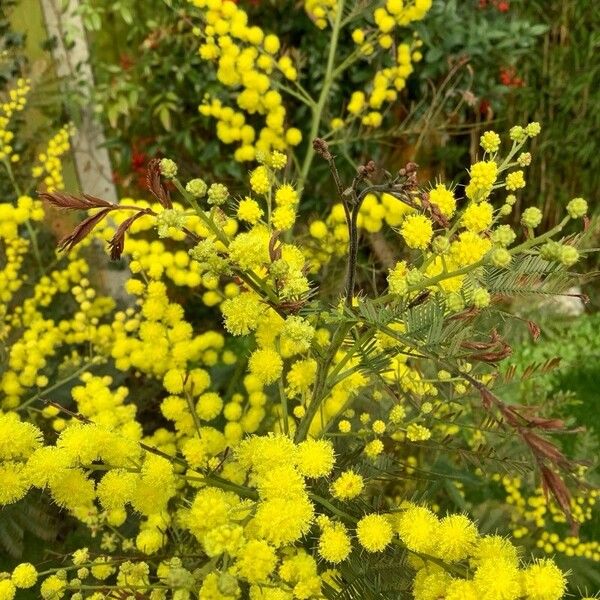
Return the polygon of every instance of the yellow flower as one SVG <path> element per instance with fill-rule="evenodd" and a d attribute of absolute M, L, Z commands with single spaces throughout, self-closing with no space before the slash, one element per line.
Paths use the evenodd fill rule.
<path fill-rule="evenodd" d="M 304 441 L 298 446 L 297 459 L 297 465 L 300 472 L 306 477 L 315 478 L 327 476 L 333 468 L 335 462 L 333 446 L 329 440 L 316 440 L 310 439 Z"/>
<path fill-rule="evenodd" d="M 343 472 L 331 485 L 331 492 L 333 496 L 339 500 L 350 500 L 360 495 L 364 488 L 364 481 L 362 476 L 350 469 Z"/>
<path fill-rule="evenodd" d="M 563 597 L 566 590 L 566 578 L 562 572 L 551 559 L 546 559 L 535 562 L 523 572 L 523 591 L 529 600 L 558 600 Z"/>
<path fill-rule="evenodd" d="M 400 229 L 400 233 L 404 239 L 408 247 L 422 250 L 426 249 L 430 242 L 433 235 L 433 229 L 431 221 L 423 215 L 408 215 L 404 220 Z"/>
<path fill-rule="evenodd" d="M 456 208 L 456 200 L 453 193 L 443 184 L 439 184 L 429 192 L 429 198 L 431 202 L 437 206 L 443 215 L 449 218 L 453 216 Z"/>
<path fill-rule="evenodd" d="M 492 222 L 493 216 L 493 207 L 489 202 L 483 201 L 478 203 L 473 202 L 468 205 L 461 218 L 461 222 L 466 229 L 475 233 L 479 233 L 489 228 Z"/>
<path fill-rule="evenodd" d="M 489 153 L 493 153 L 497 152 L 500 146 L 500 136 L 496 133 L 492 131 L 487 131 L 481 136 L 480 141 L 480 145 L 485 151 Z"/>
<path fill-rule="evenodd" d="M 265 384 L 269 384 L 274 382 L 280 377 L 283 367 L 283 363 L 281 357 L 275 350 L 265 348 L 256 350 L 251 355 L 249 361 L 249 369 L 252 374 L 256 375 L 261 382 Z"/>
<path fill-rule="evenodd" d="M 332 523 L 324 527 L 319 539 L 318 548 L 319 555 L 328 562 L 334 563 L 338 563 L 346 559 L 350 553 L 351 549 L 351 542 L 346 527 L 340 523 Z"/>
<path fill-rule="evenodd" d="M 385 549 L 391 541 L 393 536 L 392 528 L 389 521 L 385 516 L 377 514 L 370 514 L 359 520 L 356 530 L 358 541 L 368 552 L 379 552 Z"/>
<path fill-rule="evenodd" d="M 37 569 L 30 563 L 21 563 L 14 569 L 11 576 L 11 580 L 17 588 L 27 589 L 33 587 L 37 581 L 38 577 Z"/>

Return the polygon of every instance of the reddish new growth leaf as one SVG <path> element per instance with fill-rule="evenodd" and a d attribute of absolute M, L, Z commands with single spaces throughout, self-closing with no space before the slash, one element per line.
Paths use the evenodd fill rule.
<path fill-rule="evenodd" d="M 169 192 L 167 188 L 163 183 L 160 170 L 160 159 L 154 159 L 149 162 L 146 174 L 146 185 L 148 189 L 156 198 L 161 205 L 166 209 L 172 209 L 172 204 Z"/>
<path fill-rule="evenodd" d="M 111 260 L 119 260 L 124 250 L 125 236 L 126 233 L 134 222 L 145 214 L 150 214 L 151 211 L 147 210 L 141 210 L 121 223 L 111 239 L 108 243 Z"/>
<path fill-rule="evenodd" d="M 156 214 L 150 209 L 142 209 L 132 206 L 120 206 L 90 195 L 84 194 L 80 197 L 58 192 L 53 193 L 39 192 L 40 198 L 56 208 L 67 210 L 83 210 L 100 209 L 94 214 L 89 216 L 83 221 L 68 235 L 59 242 L 59 250 L 67 252 L 71 250 L 85 238 L 104 217 L 114 210 L 134 210 L 135 214 L 124 221 L 117 229 L 113 237 L 109 242 L 110 253 L 111 259 L 115 260 L 121 257 L 124 248 L 125 234 L 135 220 L 146 214 Z"/>
<path fill-rule="evenodd" d="M 112 209 L 117 208 L 117 206 L 105 200 L 86 194 L 79 197 L 64 193 L 58 192 L 38 192 L 39 197 L 54 207 L 63 210 L 89 210 L 95 208 L 107 208 Z"/>
<path fill-rule="evenodd" d="M 465 341 L 461 345 L 463 348 L 476 351 L 472 354 L 468 356 L 469 360 L 475 360 L 483 362 L 494 363 L 498 362 L 508 357 L 512 352 L 510 345 L 498 334 L 496 330 L 493 330 L 490 335 L 490 342 Z"/>
<path fill-rule="evenodd" d="M 495 395 L 481 382 L 467 374 L 462 374 L 480 393 L 485 410 L 497 409 L 502 416 L 506 425 L 510 426 L 521 438 L 533 454 L 536 463 L 539 469 L 542 485 L 546 493 L 551 493 L 573 528 L 577 526 L 573 518 L 570 505 L 570 494 L 564 479 L 558 472 L 562 472 L 568 477 L 574 470 L 577 463 L 567 458 L 555 444 L 539 435 L 535 430 L 541 431 L 566 432 L 563 421 L 556 419 L 547 419 L 535 415 L 536 407 L 512 405 L 508 405 Z"/>
<path fill-rule="evenodd" d="M 572 518 L 571 503 L 571 495 L 563 479 L 550 467 L 542 465 L 540 468 L 542 488 L 546 497 L 547 502 L 550 494 L 554 497 L 558 504 L 569 521 L 571 526 L 571 533 L 576 536 L 580 525 Z"/>
<path fill-rule="evenodd" d="M 534 341 L 538 340 L 541 334 L 541 330 L 538 324 L 537 324 L 533 321 L 530 320 L 527 322 L 530 333 Z"/>
<path fill-rule="evenodd" d="M 59 250 L 68 252 L 71 250 L 85 238 L 94 228 L 112 209 L 110 208 L 104 208 L 95 214 L 88 217 L 83 221 L 68 235 L 61 240 L 58 245 Z"/>

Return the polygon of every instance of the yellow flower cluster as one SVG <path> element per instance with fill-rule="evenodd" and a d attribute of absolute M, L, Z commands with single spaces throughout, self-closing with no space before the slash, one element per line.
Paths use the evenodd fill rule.
<path fill-rule="evenodd" d="M 416 600 L 441 597 L 446 600 L 473 599 L 485 597 L 491 600 L 502 600 L 524 598 L 535 600 L 557 600 L 562 597 L 566 589 L 566 578 L 551 559 L 536 561 L 527 566 L 520 564 L 518 549 L 507 540 L 497 535 L 480 536 L 474 524 L 464 515 L 449 515 L 440 519 L 427 508 L 409 504 L 395 519 L 395 527 L 400 537 L 409 549 L 433 557 L 438 557 L 448 562 L 469 561 L 471 568 L 469 577 L 451 576 L 435 563 L 420 559 L 415 560 L 417 571 L 414 584 L 414 596 Z"/>
<path fill-rule="evenodd" d="M 202 10 L 204 28 L 198 32 L 204 40 L 198 51 L 204 60 L 216 62 L 216 77 L 223 86 L 236 90 L 236 103 L 239 110 L 223 104 L 219 99 L 206 97 L 199 109 L 201 114 L 217 119 L 217 136 L 223 143 L 238 145 L 233 157 L 239 161 L 252 161 L 260 154 L 268 154 L 272 149 L 281 150 L 300 144 L 302 137 L 298 129 L 286 126 L 286 112 L 281 95 L 272 76 L 280 74 L 284 80 L 296 81 L 298 75 L 289 56 L 284 54 L 277 58 L 281 45 L 278 36 L 271 34 L 266 35 L 260 27 L 249 25 L 247 13 L 232 2 L 212 2 L 208 0 L 193 0 L 193 4 Z M 246 121 L 253 115 L 260 116 L 261 125 L 259 130 Z"/>
<path fill-rule="evenodd" d="M 23 401 L 28 402 L 37 398 L 36 388 L 40 390 L 48 386 L 50 382 L 44 373 L 50 359 L 55 356 L 60 348 L 60 355 L 64 355 L 66 347 L 87 343 L 92 344 L 98 352 L 109 345 L 110 329 L 101 325 L 101 319 L 111 311 L 114 304 L 112 299 L 98 296 L 85 277 L 89 270 L 87 263 L 75 254 L 69 256 L 66 265 L 58 264 L 32 284 L 27 297 L 18 294 L 27 280 L 25 257 L 32 243 L 22 237 L 22 225 L 42 221 L 44 214 L 41 203 L 23 195 L 18 200 L 16 205 L 0 204 L 0 214 L 3 222 L 0 228 L 0 239 L 6 259 L 0 274 L 2 293 L 0 300 L 0 312 L 3 316 L 4 326 L 1 338 L 11 339 L 6 355 L 5 367 L 0 375 L 0 389 L 3 393 L 2 404 L 3 409 L 15 408 Z M 69 306 L 72 312 L 56 320 L 48 315 L 48 307 L 59 298 Z M 29 400 L 24 399 L 26 395 L 32 396 Z"/>
<path fill-rule="evenodd" d="M 6 315 L 7 307 L 16 292 L 20 289 L 24 282 L 20 272 L 25 256 L 29 249 L 29 242 L 22 238 L 19 231 L 19 226 L 24 225 L 29 222 L 41 221 L 44 216 L 43 208 L 40 203 L 35 203 L 30 197 L 22 196 L 18 198 L 16 206 L 6 203 L 0 204 L 0 239 L 5 257 L 5 261 L 0 272 L 0 299 L 1 313 Z"/>
<path fill-rule="evenodd" d="M 426 464 L 428 451 L 457 434 L 461 425 L 453 417 L 480 385 L 493 385 L 493 372 L 463 358 L 448 358 L 452 367 L 428 359 L 431 314 L 441 319 L 435 327 L 446 327 L 468 305 L 472 315 L 494 302 L 490 273 L 531 255 L 553 256 L 559 270 L 563 251 L 545 247 L 569 220 L 585 216 L 585 201 L 573 201 L 563 224 L 550 234 L 517 242 L 517 231 L 498 223 L 503 213 L 492 204 L 492 196 L 519 182 L 504 175 L 529 134 L 523 133 L 503 160 L 494 155 L 472 167 L 464 201 L 459 187 L 438 183 L 432 190 L 411 188 L 405 195 L 367 193 L 356 220 L 360 232 L 372 234 L 387 227 L 406 253 L 390 270 L 388 292 L 370 301 L 363 295 L 338 305 L 337 292 L 313 302 L 314 280 L 325 286 L 333 257 L 342 255 L 349 239 L 344 205 L 335 205 L 328 216 L 309 225 L 306 243 L 293 237 L 302 185 L 282 176 L 287 156 L 276 150 L 266 153 L 248 175 L 248 189 L 238 198 L 224 184 L 197 179 L 181 184 L 175 161 L 162 159 L 159 173 L 180 195 L 179 201 L 154 203 L 124 199 L 95 233 L 103 241 L 129 225 L 123 243 L 132 275 L 125 284 L 126 304 L 118 309 L 94 290 L 89 265 L 76 254 L 39 278 L 16 307 L 15 294 L 22 292 L 22 266 L 31 237 L 26 225 L 43 217 L 39 204 L 25 197 L 3 212 L 0 234 L 13 255 L 1 275 L 10 284 L 2 299 L 10 345 L 0 383 L 4 396 L 0 421 L 0 504 L 15 504 L 33 488 L 45 491 L 55 503 L 88 527 L 100 554 L 81 548 L 55 568 L 40 572 L 25 562 L 0 579 L 0 592 L 8 597 L 39 582 L 43 599 L 54 600 L 86 590 L 95 599 L 107 589 L 162 600 L 168 595 L 224 600 L 321 600 L 351 584 L 344 571 L 349 557 L 407 559 L 414 600 L 560 600 L 566 591 L 566 575 L 550 560 L 521 559 L 517 548 L 500 536 L 481 536 L 473 520 L 462 514 L 437 515 L 428 508 L 405 501 L 420 489 L 411 477 Z M 216 41 L 226 35 L 248 44 L 266 43 L 247 27 L 234 2 L 200 1 Z M 35 403 L 51 389 L 71 382 L 69 411 L 55 402 L 38 410 Z M 200 288 L 204 307 L 181 301 L 190 288 Z M 581 521 L 594 504 L 575 501 L 573 510 Z M 388 482 L 387 468 L 400 463 L 403 475 Z M 565 543 L 579 557 L 598 550 Z M 57 318 L 49 310 L 59 301 L 66 313 Z M 142 419 L 142 410 L 156 410 L 151 423 Z M 501 207 L 515 205 L 510 194 Z M 86 373 L 102 360 L 102 370 Z M 575 247 L 553 240 L 559 248 Z M 389 14 L 398 4 L 387 2 Z"/>
<path fill-rule="evenodd" d="M 27 95 L 31 88 L 29 80 L 20 78 L 16 82 L 15 87 L 9 90 L 6 98 L 0 99 L 0 161 L 6 161 L 14 163 L 19 161 L 19 155 L 14 153 L 12 144 L 14 137 L 14 132 L 9 129 L 10 121 L 14 114 L 24 110 L 27 102 Z"/>
<path fill-rule="evenodd" d="M 36 179 L 41 179 L 47 191 L 51 192 L 64 189 L 63 173 L 61 157 L 70 151 L 70 138 L 74 133 L 74 128 L 70 125 L 66 125 L 49 141 L 46 150 L 38 155 L 38 165 L 34 166 L 32 170 L 32 176 Z"/>
<path fill-rule="evenodd" d="M 399 224 L 399 232 L 407 246 L 424 252 L 421 269 L 408 269 L 405 261 L 400 261 L 390 270 L 388 280 L 390 293 L 403 297 L 412 288 L 419 288 L 430 283 L 433 291 L 446 295 L 450 310 L 460 310 L 469 303 L 481 309 L 490 303 L 489 294 L 476 279 L 467 274 L 477 266 L 489 262 L 500 268 L 508 268 L 518 252 L 528 250 L 535 242 L 528 242 L 509 250 L 517 235 L 510 226 L 497 224 L 501 218 L 510 214 L 517 198 L 512 194 L 507 195 L 504 204 L 497 210 L 488 200 L 493 190 L 504 189 L 510 192 L 525 185 L 522 171 L 509 172 L 503 182 L 497 182 L 499 176 L 510 167 L 512 158 L 519 153 L 529 136 L 524 134 L 512 147 L 504 160 L 495 157 L 473 164 L 470 170 L 470 180 L 464 189 L 468 202 L 459 212 L 452 229 L 440 228 L 438 220 L 414 210 L 404 212 Z M 456 193 L 443 184 L 439 184 L 428 193 L 428 201 L 446 218 L 453 217 L 457 209 Z M 537 248 L 543 257 L 567 265 L 578 258 L 577 250 L 571 246 L 553 242 Z M 521 222 L 532 229 L 541 222 L 541 214 L 536 207 L 524 209 Z M 500 138 L 494 132 L 487 132 L 486 146 Z M 522 131 L 538 132 L 537 127 L 528 126 Z M 571 215 L 555 230 L 560 231 Z M 420 206 L 421 200 L 415 197 L 414 203 Z M 574 211 L 578 218 L 582 213 Z"/>
<path fill-rule="evenodd" d="M 333 21 L 335 17 L 335 13 L 339 8 L 339 4 L 337 0 L 305 0 L 304 4 L 304 8 L 307 14 L 319 29 L 325 29 L 329 23 Z"/>
<path fill-rule="evenodd" d="M 337 117 L 331 120 L 332 133 L 351 125 L 356 120 L 366 127 L 381 127 L 385 107 L 396 100 L 413 70 L 413 64 L 421 60 L 421 41 L 415 38 L 411 43 L 399 43 L 394 51 L 396 30 L 423 19 L 431 7 L 431 0 L 412 0 L 407 2 L 387 1 L 384 7 L 379 7 L 351 19 L 343 19 L 344 5 L 338 0 L 306 0 L 304 10 L 319 29 L 324 29 L 330 24 L 332 31 L 332 49 L 336 48 L 343 28 L 358 18 L 367 23 L 366 28 L 355 28 L 351 36 L 359 48 L 342 59 L 337 70 L 330 59 L 324 81 L 314 92 L 321 95 L 318 101 L 312 97 L 313 90 L 307 90 L 296 65 L 300 63 L 298 50 L 292 47 L 281 50 L 288 45 L 275 34 L 264 32 L 260 27 L 250 24 L 248 14 L 234 2 L 214 2 L 210 0 L 189 0 L 199 10 L 204 25 L 194 30 L 202 41 L 198 51 L 202 59 L 215 63 L 218 82 L 232 92 L 227 99 L 217 96 L 206 96 L 199 108 L 201 114 L 217 120 L 216 134 L 222 143 L 236 145 L 234 159 L 242 162 L 255 160 L 275 149 L 281 151 L 291 150 L 302 142 L 304 126 L 291 122 L 286 97 L 305 105 L 312 111 L 311 135 L 318 133 L 328 99 L 325 91 L 331 86 L 334 76 L 338 76 L 355 62 L 376 52 L 375 41 L 381 54 L 381 66 L 366 89 L 354 91 L 346 108 L 348 115 L 344 118 Z M 341 107 L 331 107 L 329 113 L 341 113 Z M 309 149 L 304 164 L 309 165 L 312 155 Z M 306 166 L 301 173 L 306 177 Z"/>
<path fill-rule="evenodd" d="M 355 522 L 356 543 L 345 525 L 324 515 L 316 516 L 319 497 L 309 495 L 309 482 L 328 476 L 335 467 L 334 449 L 330 441 L 310 439 L 295 445 L 287 435 L 253 436 L 235 444 L 234 456 L 227 460 L 220 479 L 211 480 L 195 492 L 189 505 L 177 509 L 174 519 L 197 540 L 208 557 L 215 559 L 227 554 L 232 560 L 224 571 L 211 571 L 201 577 L 200 594 L 214 586 L 215 578 L 228 578 L 231 590 L 238 590 L 242 581 L 253 589 L 266 585 L 288 593 L 290 598 L 321 597 L 321 587 L 328 572 L 319 573 L 317 562 L 300 547 L 290 551 L 290 545 L 307 535 L 315 518 L 319 526 L 318 553 L 325 561 L 335 564 L 347 559 L 354 543 L 371 553 L 382 552 L 395 541 L 414 553 L 415 580 L 414 593 L 416 600 L 428 598 L 433 588 L 444 592 L 443 598 L 455 598 L 454 588 L 475 597 L 484 593 L 492 600 L 514 599 L 559 600 L 565 591 L 565 577 L 550 559 L 521 566 L 516 548 L 500 536 L 480 536 L 474 524 L 464 515 L 449 515 L 440 519 L 424 507 L 406 503 L 397 512 L 367 514 Z M 60 434 L 55 445 L 42 445 L 42 431 L 11 414 L 0 416 L 0 455 L 1 503 L 6 504 L 20 499 L 30 486 L 47 487 L 56 503 L 89 520 L 90 514 L 117 527 L 125 521 L 129 507 L 143 516 L 134 545 L 143 553 L 153 555 L 168 543 L 163 531 L 173 519 L 166 510 L 169 500 L 183 487 L 193 489 L 196 446 L 215 450 L 219 444 L 216 430 L 205 428 L 187 440 L 182 450 L 191 470 L 178 473 L 169 460 L 139 445 L 139 432 L 115 431 L 95 423 L 72 423 Z M 131 575 L 141 589 L 151 589 L 147 563 L 121 563 L 116 582 L 126 588 L 135 584 L 123 574 Z M 72 555 L 78 578 L 102 580 L 116 569 L 93 571 L 99 560 L 91 561 L 85 548 Z M 362 478 L 351 472 L 344 472 L 334 481 L 335 496 L 346 499 L 355 497 L 363 491 Z M 48 589 L 77 589 L 78 582 L 53 574 L 42 583 L 42 596 L 49 598 Z M 21 564 L 10 578 L 14 586 L 29 587 L 37 580 L 37 572 Z M 435 558 L 450 563 L 470 562 L 472 569 L 470 577 L 453 577 L 440 568 Z M 86 473 L 96 463 L 107 467 L 96 487 Z M 88 393 L 109 382 L 87 377 Z M 186 573 L 190 586 L 195 586 L 199 574 Z M 155 574 L 161 578 L 169 568 L 164 564 Z M 241 485 L 250 476 L 250 486 Z M 73 394 L 85 402 L 81 392 Z"/>
<path fill-rule="evenodd" d="M 534 489 L 532 494 L 528 494 L 524 487 L 524 483 L 520 477 L 494 475 L 493 479 L 501 483 L 507 495 L 506 500 L 511 509 L 511 525 L 512 535 L 517 539 L 531 538 L 538 548 L 549 554 L 559 553 L 569 557 L 575 556 L 584 557 L 595 562 L 600 561 L 600 543 L 595 540 L 587 541 L 578 536 L 561 532 L 560 526 L 565 523 L 565 515 L 553 504 L 548 502 L 541 488 Z M 572 497 L 570 504 L 574 520 L 582 525 L 593 518 L 593 510 L 600 495 L 597 490 L 590 490 Z"/>
<path fill-rule="evenodd" d="M 404 43 L 398 45 L 395 56 L 395 65 L 377 71 L 370 86 L 370 91 L 366 92 L 361 90 L 353 92 L 346 108 L 349 114 L 346 120 L 337 119 L 331 124 L 334 129 L 346 126 L 354 119 L 360 117 L 361 124 L 367 127 L 378 128 L 383 124 L 383 112 L 384 107 L 397 99 L 398 92 L 405 88 L 407 79 L 414 70 L 413 63 L 421 60 L 421 54 L 417 50 L 423 43 L 416 38 L 411 45 Z M 379 37 L 379 44 L 384 48 L 390 48 L 393 42 L 392 36 L 388 33 Z M 371 42 L 361 42 L 361 52 L 370 56 L 374 51 Z M 361 40 L 365 37 L 361 30 L 355 30 L 353 36 L 355 40 Z"/>
<path fill-rule="evenodd" d="M 376 71 L 371 83 L 366 91 L 358 90 L 353 93 L 346 108 L 349 114 L 346 120 L 338 118 L 333 120 L 331 126 L 335 130 L 347 125 L 355 118 L 359 117 L 362 125 L 375 128 L 380 127 L 383 121 L 382 111 L 386 105 L 395 101 L 399 92 L 405 88 L 407 79 L 414 70 L 413 63 L 419 62 L 423 58 L 419 49 L 423 44 L 417 37 L 410 43 L 398 43 L 393 59 L 393 64 Z M 431 0 L 417 0 L 409 2 L 388 0 L 383 7 L 376 8 L 373 12 L 372 18 L 376 26 L 373 30 L 362 28 L 353 29 L 352 36 L 354 42 L 358 45 L 360 54 L 368 58 L 375 53 L 375 41 L 382 50 L 390 50 L 394 45 L 394 31 L 400 27 L 406 27 L 416 21 L 422 20 L 430 9 L 432 4 Z"/>

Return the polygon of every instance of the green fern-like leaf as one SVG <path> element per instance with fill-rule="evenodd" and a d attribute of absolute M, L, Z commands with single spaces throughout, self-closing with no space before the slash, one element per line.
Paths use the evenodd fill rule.
<path fill-rule="evenodd" d="M 13 558 L 17 559 L 23 556 L 25 532 L 29 533 L 42 540 L 49 541 L 56 539 L 58 532 L 58 526 L 52 507 L 36 496 L 31 494 L 17 504 L 6 506 L 0 511 L 0 547 Z"/>

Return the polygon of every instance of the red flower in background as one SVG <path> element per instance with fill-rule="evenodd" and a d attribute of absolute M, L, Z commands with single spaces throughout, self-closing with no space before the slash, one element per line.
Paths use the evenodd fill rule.
<path fill-rule="evenodd" d="M 494 7 L 500 12 L 505 13 L 510 10 L 510 2 L 507 0 L 479 0 L 478 5 L 479 9 L 484 9 L 490 7 Z"/>
<path fill-rule="evenodd" d="M 493 112 L 492 110 L 490 101 L 486 99 L 482 99 L 480 102 L 479 107 L 478 106 L 480 114 L 487 119 L 491 119 L 492 117 Z"/>
<path fill-rule="evenodd" d="M 152 144 L 154 138 L 142 138 L 137 140 L 133 141 L 130 149 L 131 155 L 128 167 L 124 168 L 122 174 L 117 171 L 113 172 L 113 179 L 116 184 L 121 185 L 127 188 L 131 186 L 135 186 L 141 189 L 146 189 L 146 173 L 148 164 L 152 157 L 143 150 Z"/>
<path fill-rule="evenodd" d="M 504 85 L 508 87 L 512 87 L 516 88 L 524 86 L 524 81 L 521 77 L 517 76 L 516 69 L 512 66 L 507 67 L 500 67 L 499 78 L 500 82 Z"/>

